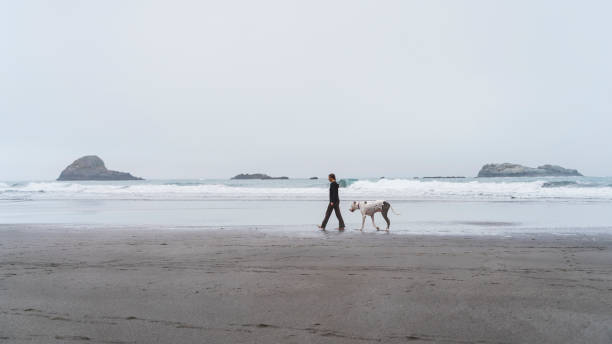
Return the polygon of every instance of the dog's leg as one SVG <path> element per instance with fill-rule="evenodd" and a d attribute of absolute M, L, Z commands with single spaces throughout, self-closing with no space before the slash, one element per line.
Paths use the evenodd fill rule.
<path fill-rule="evenodd" d="M 362 225 L 360 231 L 363 231 L 365 223 L 366 216 L 364 215 L 362 215 Z"/>
<path fill-rule="evenodd" d="M 374 215 L 375 214 L 371 215 L 372 222 L 374 226 L 377 230 L 377 231 L 380 230 L 379 227 L 376 226 L 374 219 Z"/>

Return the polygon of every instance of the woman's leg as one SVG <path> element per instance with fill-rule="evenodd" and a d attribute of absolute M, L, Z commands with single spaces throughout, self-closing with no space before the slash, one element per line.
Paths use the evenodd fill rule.
<path fill-rule="evenodd" d="M 340 210 L 339 205 L 338 203 L 335 203 L 333 208 L 334 208 L 336 216 L 337 216 L 339 223 L 339 228 L 344 228 L 345 226 Z"/>
<path fill-rule="evenodd" d="M 330 204 L 328 204 L 328 208 L 327 208 L 325 216 L 321 226 L 322 229 L 326 229 L 325 228 L 330 217 L 332 212 L 333 206 Z"/>

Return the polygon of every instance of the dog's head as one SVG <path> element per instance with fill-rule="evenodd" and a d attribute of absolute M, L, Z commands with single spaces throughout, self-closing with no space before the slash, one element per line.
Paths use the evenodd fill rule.
<path fill-rule="evenodd" d="M 353 212 L 358 209 L 359 209 L 359 205 L 357 201 L 356 201 L 352 202 L 350 209 L 349 210 L 349 211 Z"/>

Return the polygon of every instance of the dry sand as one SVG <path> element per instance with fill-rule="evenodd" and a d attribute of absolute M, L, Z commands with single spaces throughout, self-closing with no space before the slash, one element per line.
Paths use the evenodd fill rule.
<path fill-rule="evenodd" d="M 347 233 L 315 234 L 309 237 L 238 230 L 105 229 L 99 228 L 77 229 L 2 225 L 0 229 L 0 343 L 362 343 L 371 342 L 394 343 L 612 343 L 612 238 L 604 236 L 523 236 L 511 238 L 495 237 L 423 236 Z"/>

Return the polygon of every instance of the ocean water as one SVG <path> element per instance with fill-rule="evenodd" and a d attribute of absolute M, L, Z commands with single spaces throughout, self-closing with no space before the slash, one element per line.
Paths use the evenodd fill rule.
<path fill-rule="evenodd" d="M 199 228 L 235 227 L 294 232 L 312 231 L 321 220 L 327 203 L 328 185 L 327 180 L 292 179 L 286 180 L 164 180 L 101 182 L 97 181 L 75 182 L 42 181 L 0 182 L 0 224 L 24 223 L 35 224 L 134 226 L 169 226 Z M 598 177 L 555 177 L 545 178 L 386 179 L 349 179 L 340 192 L 345 221 L 350 229 L 361 227 L 361 216 L 347 211 L 350 201 L 382 199 L 390 201 L 401 216 L 391 215 L 393 233 L 446 234 L 492 234 L 539 233 L 568 234 L 612 233 L 612 178 Z M 373 231 L 371 220 L 367 219 L 366 230 Z M 381 228 L 384 222 L 378 214 L 377 223 Z M 337 226 L 333 215 L 329 227 Z"/>

